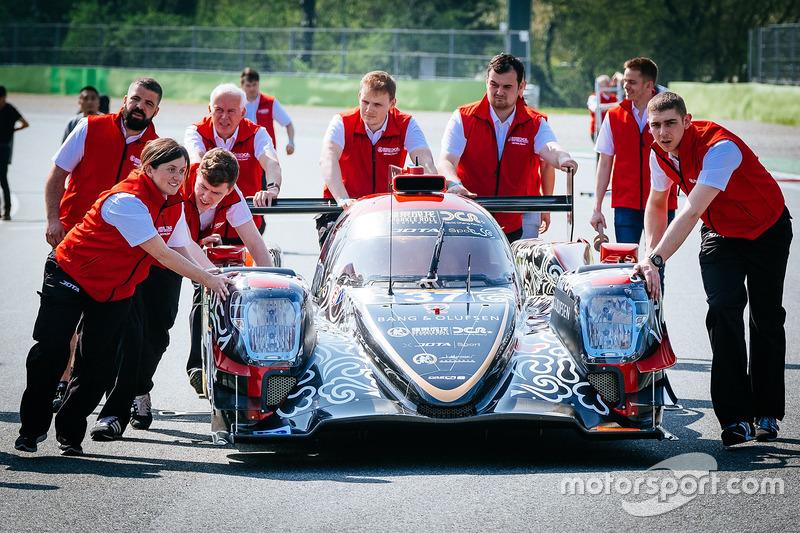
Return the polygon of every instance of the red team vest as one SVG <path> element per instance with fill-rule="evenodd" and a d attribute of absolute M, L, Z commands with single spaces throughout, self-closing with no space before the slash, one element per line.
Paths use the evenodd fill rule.
<path fill-rule="evenodd" d="M 688 194 L 692 191 L 696 184 L 698 175 L 702 169 L 703 158 L 714 143 L 724 139 L 733 141 L 742 152 L 742 163 L 731 175 L 725 190 L 718 194 L 701 217 L 704 223 L 714 232 L 725 237 L 742 238 L 753 240 L 777 222 L 784 209 L 785 201 L 779 185 L 759 161 L 757 157 L 740 138 L 715 123 L 707 121 L 693 121 L 684 134 L 679 147 L 680 172 L 673 167 L 666 153 L 654 142 L 653 147 L 659 165 L 670 179 L 677 184 Z"/>
<path fill-rule="evenodd" d="M 256 121 L 258 125 L 264 127 L 268 133 L 272 141 L 273 145 L 277 149 L 273 120 L 273 108 L 275 97 L 270 96 L 263 94 L 259 94 L 259 100 L 256 112 Z"/>
<path fill-rule="evenodd" d="M 99 302 L 117 301 L 133 295 L 136 285 L 146 279 L 154 259 L 138 246 L 130 246 L 118 230 L 102 218 L 101 205 L 112 194 L 123 192 L 136 196 L 147 206 L 159 235 L 167 242 L 182 214 L 183 197 L 179 194 L 165 198 L 146 175 L 134 171 L 130 176 L 100 196 L 79 224 L 74 227 L 56 249 L 56 258 L 60 267 L 81 286 L 90 297 Z"/>
<path fill-rule="evenodd" d="M 65 230 L 68 231 L 82 220 L 84 216 L 101 194 L 125 178 L 139 165 L 142 151 L 148 141 L 158 138 L 153 125 L 149 125 L 139 139 L 127 145 L 121 129 L 121 113 L 88 116 L 88 126 L 86 135 L 84 156 L 71 173 L 66 190 L 60 203 L 60 219 Z"/>
<path fill-rule="evenodd" d="M 518 99 L 513 120 L 506 138 L 502 159 L 498 160 L 497 142 L 493 122 L 489 110 L 488 98 L 484 96 L 483 100 L 458 108 L 462 119 L 464 134 L 467 142 L 457 168 L 458 177 L 467 189 L 479 196 L 528 196 L 528 189 L 534 166 L 538 164 L 538 157 L 534 150 L 534 139 L 538 131 L 543 115 L 524 105 L 524 100 Z M 522 225 L 522 215 L 518 213 L 495 213 L 495 218 L 505 233 L 510 233 L 519 229 Z"/>
<path fill-rule="evenodd" d="M 394 108 L 389 111 L 386 129 L 374 147 L 367 134 L 364 123 L 360 116 L 359 107 L 341 114 L 345 131 L 345 144 L 339 163 L 344 184 L 349 197 L 356 198 L 372 194 L 389 192 L 389 165 L 402 167 L 406 159 L 405 138 L 411 115 L 405 114 Z M 323 193 L 325 198 L 333 198 L 326 185 Z"/>
<path fill-rule="evenodd" d="M 611 208 L 620 207 L 641 210 L 645 209 L 650 190 L 650 171 L 649 167 L 650 147 L 654 140 L 648 125 L 640 132 L 635 118 L 631 100 L 625 99 L 622 103 L 609 111 L 607 117 L 611 131 L 615 153 L 611 182 Z M 673 210 L 677 208 L 677 190 L 673 187 L 670 192 L 667 209 Z"/>
<path fill-rule="evenodd" d="M 247 119 L 242 119 L 232 151 L 237 159 L 240 169 L 237 184 L 244 197 L 252 197 L 262 189 L 262 179 L 263 169 L 254 154 L 255 148 L 254 144 L 256 132 L 260 126 Z M 194 124 L 204 143 L 206 151 L 216 147 L 213 126 L 211 117 L 206 117 L 201 122 Z M 219 232 L 223 237 L 236 235 L 235 231 L 226 224 Z M 261 226 L 262 220 L 261 215 L 256 215 L 252 218 L 257 227 Z"/>

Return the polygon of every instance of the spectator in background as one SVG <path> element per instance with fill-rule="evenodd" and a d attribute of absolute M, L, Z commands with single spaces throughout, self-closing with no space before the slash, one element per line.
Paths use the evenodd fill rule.
<path fill-rule="evenodd" d="M 63 143 L 82 118 L 92 115 L 96 115 L 100 114 L 99 110 L 100 100 L 99 94 L 96 88 L 92 86 L 85 86 L 79 91 L 78 102 L 80 112 L 68 122 L 62 140 Z"/>
<path fill-rule="evenodd" d="M 286 150 L 287 155 L 294 154 L 294 138 L 295 132 L 291 119 L 279 102 L 275 97 L 260 93 L 260 77 L 258 72 L 248 67 L 243 70 L 240 77 L 240 84 L 247 97 L 245 118 L 265 128 L 269 134 L 275 148 L 277 151 L 277 145 L 273 121 L 277 121 L 280 125 L 286 128 L 288 139 Z"/>
<path fill-rule="evenodd" d="M 2 220 L 11 221 L 10 210 L 11 212 L 11 194 L 8 179 L 8 166 L 10 165 L 13 145 L 13 136 L 15 132 L 28 127 L 29 123 L 24 119 L 17 109 L 6 101 L 7 93 L 5 86 L 0 86 L 0 188 L 2 188 L 4 204 L 3 209 Z"/>
<path fill-rule="evenodd" d="M 529 194 L 530 184 L 539 156 L 555 168 L 577 171 L 577 163 L 558 143 L 544 116 L 524 103 L 525 74 L 522 62 L 511 54 L 499 54 L 492 59 L 487 69 L 486 94 L 482 100 L 458 108 L 451 117 L 443 137 L 438 169 L 447 179 L 449 192 L 470 196 L 524 196 Z M 496 213 L 495 217 L 510 242 L 519 239 L 523 233 L 521 213 Z"/>
<path fill-rule="evenodd" d="M 613 79 L 606 75 L 598 76 L 595 81 L 595 85 L 600 89 L 599 99 L 597 93 L 592 93 L 587 100 L 587 107 L 590 112 L 590 134 L 593 142 L 596 142 L 599 131 L 599 125 L 596 120 L 598 105 L 601 112 L 601 119 L 600 124 L 604 120 L 608 110 L 616 105 L 618 101 L 617 94 L 613 92 L 608 92 L 601 89 L 609 89 L 614 86 L 622 79 L 623 75 L 619 72 L 615 74 Z"/>

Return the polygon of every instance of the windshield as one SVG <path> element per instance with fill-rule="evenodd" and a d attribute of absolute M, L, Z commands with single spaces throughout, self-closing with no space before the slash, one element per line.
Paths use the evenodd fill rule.
<path fill-rule="evenodd" d="M 504 238 L 486 216 L 480 213 L 439 210 L 396 210 L 393 214 L 393 239 L 391 245 L 391 276 L 393 281 L 417 280 L 428 276 L 439 232 L 443 231 L 437 267 L 438 279 L 462 284 L 466 283 L 468 261 L 470 261 L 470 275 L 473 282 L 508 283 L 514 271 L 514 264 Z M 390 279 L 390 248 L 388 212 L 364 214 L 351 222 L 341 248 L 337 252 L 330 273 L 343 283 L 357 285 Z"/>

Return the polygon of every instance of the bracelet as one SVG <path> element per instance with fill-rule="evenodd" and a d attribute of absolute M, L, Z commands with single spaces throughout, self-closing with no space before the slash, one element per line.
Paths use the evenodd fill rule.
<path fill-rule="evenodd" d="M 267 184 L 267 190 L 271 188 L 277 188 L 280 192 L 280 186 L 275 183 L 276 182 L 272 182 Z"/>
<path fill-rule="evenodd" d="M 337 206 L 341 207 L 342 203 L 345 201 L 351 199 L 347 196 L 344 196 L 337 201 Z"/>
<path fill-rule="evenodd" d="M 287 142 L 288 145 L 293 146 L 294 146 L 294 141 L 291 141 L 291 140 Z"/>
<path fill-rule="evenodd" d="M 463 185 L 461 181 L 457 181 L 459 182 L 454 182 L 448 186 L 447 190 L 449 191 L 451 189 L 456 186 L 460 186 Z"/>

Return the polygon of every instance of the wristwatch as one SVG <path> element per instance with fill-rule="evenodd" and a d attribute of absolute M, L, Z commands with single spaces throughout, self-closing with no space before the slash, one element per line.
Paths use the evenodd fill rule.
<path fill-rule="evenodd" d="M 663 259 L 660 255 L 653 253 L 648 256 L 649 260 L 650 259 L 654 266 L 660 270 L 664 268 L 664 261 Z"/>

